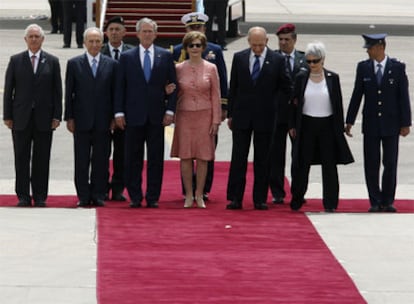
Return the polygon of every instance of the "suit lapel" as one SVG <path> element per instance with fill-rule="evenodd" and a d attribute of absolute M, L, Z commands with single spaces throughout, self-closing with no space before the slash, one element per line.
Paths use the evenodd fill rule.
<path fill-rule="evenodd" d="M 81 57 L 81 65 L 87 72 L 88 70 L 88 75 L 92 78 L 94 78 L 92 71 L 92 69 L 89 63 L 88 58 L 85 52 L 84 56 Z M 98 65 L 98 70 L 99 68 L 99 63 Z"/>

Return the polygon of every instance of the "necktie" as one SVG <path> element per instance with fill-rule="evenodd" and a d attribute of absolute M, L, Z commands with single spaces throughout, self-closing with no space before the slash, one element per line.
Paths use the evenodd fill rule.
<path fill-rule="evenodd" d="M 147 50 L 145 50 L 144 61 L 144 75 L 147 82 L 149 81 L 151 74 L 151 60 L 149 55 L 149 51 Z"/>
<path fill-rule="evenodd" d="M 252 80 L 255 82 L 257 79 L 260 73 L 260 59 L 259 61 L 260 56 L 259 55 L 255 55 L 255 59 L 251 75 Z"/>
<path fill-rule="evenodd" d="M 290 61 L 291 57 L 290 55 L 286 55 L 285 58 L 286 58 L 286 62 L 287 70 L 289 73 L 290 74 L 292 74 L 292 70 L 291 63 Z"/>
<path fill-rule="evenodd" d="M 381 64 L 377 64 L 377 69 L 376 76 L 378 87 L 381 84 L 382 80 L 383 73 L 382 72 L 382 66 Z"/>
<path fill-rule="evenodd" d="M 36 65 L 35 67 L 36 61 L 36 56 L 34 55 L 31 56 L 31 61 L 34 74 L 36 71 L 35 69 Z"/>
<path fill-rule="evenodd" d="M 93 76 L 96 77 L 97 69 L 97 61 L 94 57 L 92 61 L 92 67 L 91 65 Z"/>
<path fill-rule="evenodd" d="M 119 60 L 119 49 L 113 49 L 113 51 L 115 54 L 114 58 L 115 60 Z"/>

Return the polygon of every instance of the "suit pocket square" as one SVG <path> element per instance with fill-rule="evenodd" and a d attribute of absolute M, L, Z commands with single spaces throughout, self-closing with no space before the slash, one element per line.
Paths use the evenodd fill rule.
<path fill-rule="evenodd" d="M 363 80 L 365 82 L 371 81 L 371 78 L 369 77 L 364 77 Z"/>

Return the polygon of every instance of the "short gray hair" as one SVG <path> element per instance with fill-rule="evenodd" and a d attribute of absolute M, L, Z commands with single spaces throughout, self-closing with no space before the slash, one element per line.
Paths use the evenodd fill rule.
<path fill-rule="evenodd" d="M 158 29 L 157 23 L 151 19 L 146 17 L 143 18 L 137 21 L 136 26 L 136 31 L 139 32 L 140 32 L 141 28 L 143 24 L 150 24 L 153 28 L 154 32 L 157 32 L 157 27 Z"/>
<path fill-rule="evenodd" d="M 88 28 L 84 31 L 83 36 L 84 41 L 86 41 L 87 36 L 89 33 L 94 31 L 99 33 L 100 36 L 103 43 L 104 35 L 103 33 L 99 28 L 95 27 L 90 27 Z"/>
<path fill-rule="evenodd" d="M 40 26 L 37 24 L 31 24 L 27 26 L 24 33 L 25 37 L 29 34 L 28 33 L 31 29 L 35 29 L 38 30 L 41 36 L 42 37 L 46 36 L 45 35 L 44 31 L 41 26 Z"/>
<path fill-rule="evenodd" d="M 312 55 L 316 57 L 324 59 L 326 55 L 326 51 L 325 47 L 323 43 L 318 41 L 316 41 L 308 44 L 305 52 L 305 56 Z"/>

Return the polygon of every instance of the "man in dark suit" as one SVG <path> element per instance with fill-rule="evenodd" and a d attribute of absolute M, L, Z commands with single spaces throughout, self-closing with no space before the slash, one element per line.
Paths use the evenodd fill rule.
<path fill-rule="evenodd" d="M 83 35 L 85 27 L 86 17 L 86 0 L 62 0 L 63 10 L 63 41 L 64 43 L 63 48 L 71 48 L 72 28 L 72 24 L 75 19 L 76 25 L 76 41 L 78 49 L 83 47 Z"/>
<path fill-rule="evenodd" d="M 207 46 L 201 56 L 206 60 L 216 65 L 220 80 L 220 85 L 222 109 L 222 122 L 227 116 L 227 103 L 228 87 L 227 70 L 224 59 L 223 53 L 220 46 L 210 42 L 207 42 Z M 195 31 L 199 31 L 205 34 L 205 24 L 208 19 L 207 15 L 197 12 L 192 12 L 187 14 L 186 14 L 181 18 L 181 22 L 186 25 L 186 32 Z M 208 195 L 210 192 L 212 187 L 214 172 L 214 160 L 208 162 L 206 181 L 204 189 L 203 198 L 204 202 L 208 200 Z M 188 56 L 181 43 L 173 47 L 173 54 L 174 60 L 178 63 L 188 59 Z M 193 186 L 195 192 L 195 174 L 194 172 Z M 215 138 L 217 146 L 218 139 L 218 135 Z"/>
<path fill-rule="evenodd" d="M 113 106 L 114 86 L 117 62 L 110 58 L 100 53 L 103 41 L 103 33 L 97 28 L 92 27 L 84 31 L 84 42 L 87 52 L 68 61 L 66 75 L 65 113 L 64 117 L 67 122 L 67 129 L 74 135 L 75 169 L 75 185 L 79 201 L 77 206 L 82 207 L 90 205 L 103 206 L 107 187 L 109 160 L 110 131 L 113 114 Z"/>
<path fill-rule="evenodd" d="M 280 92 L 277 114 L 272 137 L 269 184 L 273 198 L 272 202 L 276 204 L 283 204 L 286 194 L 284 189 L 286 154 L 286 144 L 288 132 L 288 107 L 291 96 L 284 94 L 284 92 Z M 276 51 L 285 57 L 286 71 L 292 82 L 292 87 L 293 87 L 296 74 L 301 70 L 307 68 L 304 52 L 296 50 L 295 46 L 297 39 L 296 29 L 294 24 L 287 23 L 289 24 L 284 24 L 277 29 L 276 35 L 278 36 L 279 46 L 279 50 Z"/>
<path fill-rule="evenodd" d="M 362 112 L 363 116 L 362 126 L 364 154 L 364 166 L 365 176 L 370 202 L 369 212 L 383 211 L 388 212 L 396 212 L 394 205 L 397 175 L 398 157 L 399 136 L 406 136 L 410 133 L 411 119 L 411 112 L 408 88 L 408 81 L 405 69 L 405 64 L 385 54 L 386 34 L 363 35 L 369 59 L 358 63 L 354 87 L 346 118 L 346 135 L 352 136 L 350 131 L 355 121 L 363 95 L 365 100 Z M 380 165 L 382 161 L 383 167 L 382 177 L 380 182 Z"/>
<path fill-rule="evenodd" d="M 113 168 L 112 178 L 109 178 L 107 193 L 106 197 L 109 199 L 109 190 L 112 190 L 112 200 L 117 201 L 125 201 L 126 199 L 123 194 L 125 186 L 124 179 L 124 141 L 125 131 L 115 127 L 111 133 L 111 140 L 113 144 L 112 162 Z M 104 44 L 101 50 L 101 53 L 110 57 L 118 61 L 122 52 L 133 48 L 133 46 L 125 43 L 123 41 L 126 31 L 123 18 L 120 16 L 116 16 L 108 20 L 105 33 L 108 38 L 108 42 Z M 111 151 L 108 152 L 110 158 Z M 109 149 L 111 150 L 111 144 Z"/>
<path fill-rule="evenodd" d="M 5 125 L 12 130 L 12 134 L 14 149 L 16 179 L 15 184 L 16 193 L 19 200 L 18 206 L 22 207 L 31 206 L 30 184 L 35 207 L 45 207 L 48 191 L 50 153 L 52 141 L 52 131 L 59 126 L 62 114 L 62 86 L 59 59 L 41 49 L 44 38 L 44 32 L 41 27 L 36 24 L 30 24 L 25 31 L 25 40 L 28 50 L 15 55 L 11 57 L 6 71 L 4 91 L 3 109 L 3 117 Z"/>
<path fill-rule="evenodd" d="M 291 87 L 290 80 L 285 71 L 285 64 L 283 56 L 267 48 L 268 37 L 265 29 L 261 27 L 254 27 L 249 30 L 248 35 L 249 48 L 236 53 L 233 58 L 230 82 L 228 117 L 228 125 L 232 132 L 233 146 L 227 192 L 227 199 L 232 202 L 227 205 L 227 209 L 241 209 L 246 180 L 246 174 L 251 138 L 253 134 L 254 162 L 254 173 L 253 200 L 255 209 L 264 210 L 268 209 L 266 202 L 269 182 L 268 178 L 269 172 L 269 150 L 278 101 L 277 96 L 282 89 L 286 94 L 290 94 Z"/>
<path fill-rule="evenodd" d="M 147 185 L 145 197 L 148 208 L 157 208 L 161 190 L 164 159 L 164 127 L 169 125 L 173 122 L 176 105 L 176 91 L 167 96 L 165 90 L 166 85 L 170 83 L 176 83 L 176 77 L 174 61 L 170 52 L 153 44 L 156 37 L 157 23 L 148 18 L 142 18 L 136 24 L 137 36 L 140 42 L 139 46 L 123 53 L 120 59 L 116 82 L 116 94 L 114 110 L 117 128 L 125 129 L 125 183 L 131 200 L 130 207 L 139 208 L 144 197 L 142 189 L 142 177 L 145 143 L 147 148 Z"/>

